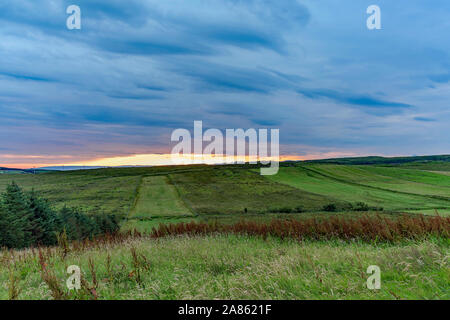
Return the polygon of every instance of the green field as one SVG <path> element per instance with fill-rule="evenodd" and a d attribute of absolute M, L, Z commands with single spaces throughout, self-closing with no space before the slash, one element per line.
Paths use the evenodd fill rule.
<path fill-rule="evenodd" d="M 136 189 L 140 180 L 140 176 L 128 176 L 118 177 L 106 175 L 102 176 L 98 176 L 87 171 L 86 170 L 85 174 L 77 175 L 61 172 L 36 174 L 4 175 L 0 175 L 0 190 L 4 190 L 8 184 L 14 181 L 24 189 L 29 191 L 33 189 L 47 199 L 58 208 L 64 205 L 83 208 L 90 213 L 127 214 L 131 208 L 136 194 Z"/>
<path fill-rule="evenodd" d="M 179 190 L 182 197 L 197 214 L 237 214 L 278 212 L 284 208 L 289 208 L 295 211 L 298 207 L 307 211 L 315 211 L 321 209 L 323 205 L 335 200 L 319 194 L 315 194 L 285 185 L 273 182 L 250 170 L 240 169 L 216 168 L 215 169 L 205 170 L 201 173 L 193 172 L 178 174 L 171 174 L 170 178 Z"/>
<path fill-rule="evenodd" d="M 139 185 L 134 206 L 131 211 L 129 217 L 131 219 L 140 219 L 162 217 L 192 215 L 189 209 L 185 207 L 178 195 L 174 186 L 169 183 L 167 176 L 152 176 L 143 178 Z"/>
<path fill-rule="evenodd" d="M 423 170 L 404 168 L 404 164 L 394 167 L 367 165 L 346 165 L 309 163 L 305 164 L 298 163 L 290 166 L 282 166 L 278 174 L 273 176 L 261 176 L 258 169 L 247 166 L 193 166 L 118 168 L 32 174 L 0 174 L 0 192 L 13 180 L 26 190 L 34 189 L 58 208 L 64 205 L 82 207 L 86 212 L 94 214 L 103 212 L 123 215 L 130 220 L 123 228 L 138 227 L 141 223 L 144 229 L 158 221 L 181 219 L 191 216 L 201 219 L 212 217 L 225 218 L 232 215 L 234 221 L 238 217 L 259 217 L 280 213 L 288 213 L 294 215 L 304 215 L 309 212 L 319 214 L 327 204 L 335 204 L 337 211 L 347 212 L 358 202 L 364 202 L 373 209 L 380 208 L 389 212 L 409 212 L 430 214 L 437 210 L 445 215 L 450 209 L 450 175 L 429 171 L 430 163 L 423 164 Z"/>
<path fill-rule="evenodd" d="M 396 179 L 396 184 L 392 183 L 392 178 L 386 176 L 386 178 L 362 169 L 358 167 L 327 165 L 317 165 L 311 166 L 307 166 L 289 167 L 281 168 L 279 173 L 268 178 L 279 183 L 286 184 L 313 193 L 317 193 L 338 199 L 354 203 L 360 201 L 367 203 L 371 206 L 382 207 L 386 210 L 395 210 L 399 211 L 411 209 L 429 209 L 440 208 L 438 209 L 450 208 L 450 200 L 435 198 L 432 196 L 439 196 L 450 195 L 450 188 L 447 192 L 447 187 L 435 186 L 430 186 L 437 194 L 427 196 L 423 195 L 425 186 L 411 181 Z M 399 192 L 399 184 L 404 190 L 408 189 L 411 193 Z M 413 193 L 414 187 L 418 187 L 417 193 Z M 450 180 L 444 176 L 443 180 Z"/>
<path fill-rule="evenodd" d="M 349 183 L 377 188 L 390 191 L 413 194 L 437 196 L 441 196 L 450 200 L 450 180 L 443 175 L 406 169 L 365 166 L 320 165 L 306 167 L 309 169 L 331 178 Z"/>
<path fill-rule="evenodd" d="M 63 299 L 353 299 L 449 299 L 450 270 L 448 266 L 449 238 L 408 239 L 393 243 L 375 243 L 335 240 L 296 241 L 233 235 L 209 235 L 200 237 L 181 236 L 156 239 L 147 237 L 127 240 L 122 243 L 105 244 L 72 251 L 65 257 L 61 256 L 61 248 L 46 249 L 47 261 L 55 282 L 65 294 L 66 265 L 75 264 L 81 266 L 87 286 L 96 287 L 95 296 L 85 290 Z M 369 158 L 377 164 L 295 163 L 283 164 L 275 176 L 261 176 L 256 166 L 193 166 L 118 168 L 32 174 L 0 174 L 0 192 L 13 180 L 27 191 L 34 189 L 58 208 L 65 205 L 83 208 L 88 214 L 113 213 L 123 216 L 122 230 L 149 233 L 160 224 L 196 221 L 200 222 L 232 224 L 245 219 L 262 223 L 278 220 L 309 219 L 326 222 L 330 217 L 353 218 L 370 215 L 396 219 L 404 214 L 414 215 L 419 214 L 448 216 L 450 212 L 450 172 L 443 163 L 402 163 L 394 166 Z M 0 251 L 0 299 L 51 299 L 56 297 L 42 276 L 36 251 Z M 366 267 L 377 264 L 382 269 L 382 289 L 374 291 L 366 288 Z M 360 201 L 370 208 L 364 212 L 355 209 Z M 11 254 L 19 256 L 11 268 L 8 262 Z M 137 260 L 132 258 L 133 249 L 139 254 Z M 13 284 L 18 288 L 18 295 L 14 296 Z"/>
<path fill-rule="evenodd" d="M 438 210 L 434 209 L 430 209 L 426 210 L 408 210 L 404 212 L 415 214 L 432 215 L 438 215 L 442 217 L 449 217 L 450 215 L 450 209 L 442 209 Z"/>
<path fill-rule="evenodd" d="M 103 246 L 70 253 L 62 260 L 57 249 L 45 254 L 52 256 L 46 260 L 46 265 L 51 268 L 56 284 L 65 295 L 69 292 L 64 285 L 67 278 L 66 268 L 70 265 L 80 266 L 88 288 L 95 287 L 95 296 L 88 290 L 82 290 L 73 298 L 82 299 L 303 299 L 449 299 L 450 270 L 448 266 L 449 241 L 407 241 L 393 245 L 387 244 L 350 243 L 338 241 L 323 241 L 302 242 L 272 239 L 264 239 L 241 236 L 208 236 L 204 237 L 186 237 L 134 240 L 111 246 Z M 0 259 L 0 299 L 8 299 L 11 279 L 15 280 L 19 299 L 52 299 L 52 291 L 42 282 L 38 257 L 30 251 L 21 253 L 12 272 L 8 270 L 6 259 Z M 381 270 L 381 290 L 369 290 L 365 284 L 369 275 L 365 272 L 370 265 L 378 265 Z M 133 248 L 136 253 L 136 260 L 131 257 Z M 1 258 L 11 253 L 3 252 Z"/>
<path fill-rule="evenodd" d="M 449 172 L 450 170 L 450 161 L 445 161 L 447 162 L 429 162 L 419 163 L 417 162 L 407 163 L 400 165 L 384 165 L 390 167 L 395 167 L 399 168 L 423 170 L 436 171 Z"/>
<path fill-rule="evenodd" d="M 450 172 L 444 171 L 429 171 L 432 173 L 445 175 L 449 176 L 450 174 Z"/>

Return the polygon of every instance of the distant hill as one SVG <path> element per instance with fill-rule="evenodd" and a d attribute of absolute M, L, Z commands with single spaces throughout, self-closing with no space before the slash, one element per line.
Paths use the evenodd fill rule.
<path fill-rule="evenodd" d="M 0 167 L 0 174 L 17 174 L 26 173 L 26 170 L 14 168 L 10 168 Z"/>
<path fill-rule="evenodd" d="M 63 171 L 82 170 L 95 169 L 99 169 L 108 168 L 105 166 L 50 166 L 48 167 L 41 167 L 37 169 L 41 170 L 58 171 Z"/>
<path fill-rule="evenodd" d="M 55 171 L 70 171 L 89 170 L 98 169 L 119 168 L 117 169 L 124 168 L 137 168 L 152 167 L 150 166 L 117 166 L 113 167 L 103 166 L 49 166 L 47 167 L 32 168 L 26 169 L 12 168 L 0 167 L 0 174 L 28 174 L 41 173 Z"/>
<path fill-rule="evenodd" d="M 40 173 L 49 171 L 51 170 L 38 169 L 40 168 L 34 169 L 36 168 L 28 169 L 9 168 L 4 167 L 0 167 L 0 174 L 21 174 Z"/>
<path fill-rule="evenodd" d="M 0 170 L 5 171 L 11 170 L 12 171 L 23 171 L 23 169 L 9 168 L 4 167 L 0 167 Z"/>
<path fill-rule="evenodd" d="M 440 162 L 450 162 L 450 155 L 435 155 L 433 156 L 422 156 L 400 157 L 382 157 L 378 156 L 358 157 L 340 158 L 336 158 L 317 160 L 312 160 L 302 161 L 302 163 L 319 163 L 332 164 L 355 165 L 395 165 L 411 163 L 417 163 Z"/>
<path fill-rule="evenodd" d="M 425 164 L 437 166 L 441 165 L 446 167 L 450 167 L 450 155 L 432 155 L 430 156 L 420 156 L 398 157 L 388 157 L 374 156 L 358 157 L 336 158 L 314 160 L 294 161 L 290 160 L 282 162 L 280 166 L 291 166 L 300 163 L 312 163 L 331 164 L 354 165 L 370 165 L 393 166 L 403 165 L 410 166 Z M 46 167 L 24 169 L 0 167 L 0 173 L 20 173 L 24 174 L 29 173 L 38 173 L 52 171 L 72 171 L 96 169 L 121 168 L 139 168 L 152 167 L 150 166 L 116 166 L 112 167 L 106 166 L 50 166 Z"/>
<path fill-rule="evenodd" d="M 98 169 L 115 168 L 127 168 L 148 167 L 152 167 L 150 166 L 112 166 L 114 167 L 108 166 L 50 166 L 48 167 L 40 167 L 39 170 L 56 171 L 66 171 L 87 170 Z"/>

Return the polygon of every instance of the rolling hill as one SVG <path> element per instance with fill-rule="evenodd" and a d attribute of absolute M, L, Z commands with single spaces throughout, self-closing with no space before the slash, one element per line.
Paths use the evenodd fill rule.
<path fill-rule="evenodd" d="M 437 162 L 420 163 L 416 161 L 406 163 L 415 167 L 405 167 L 405 161 L 397 165 L 354 165 L 317 162 L 284 162 L 278 174 L 273 176 L 260 176 L 256 166 L 211 166 L 201 165 L 162 167 L 107 168 L 58 172 L 44 172 L 37 174 L 0 175 L 0 192 L 13 180 L 26 190 L 34 189 L 57 207 L 68 206 L 83 208 L 87 213 L 112 213 L 127 217 L 131 225 L 146 224 L 150 221 L 194 217 L 211 217 L 224 218 L 228 216 L 244 217 L 277 214 L 286 214 L 299 216 L 309 213 L 329 211 L 346 212 L 360 210 L 361 203 L 367 206 L 366 210 L 394 213 L 399 212 L 416 212 L 432 213 L 436 210 L 443 214 L 450 212 L 450 171 L 431 171 L 429 165 Z"/>

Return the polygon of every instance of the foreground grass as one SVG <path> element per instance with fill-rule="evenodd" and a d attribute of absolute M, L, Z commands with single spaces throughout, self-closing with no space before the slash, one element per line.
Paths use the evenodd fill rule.
<path fill-rule="evenodd" d="M 64 272 L 69 265 L 79 265 L 91 293 L 77 298 L 120 299 L 449 299 L 450 270 L 448 266 L 448 260 L 450 244 L 448 238 L 443 238 L 420 241 L 407 241 L 395 244 L 372 244 L 357 242 L 329 241 L 307 241 L 303 242 L 232 235 L 232 236 L 183 237 L 154 239 L 147 238 L 130 240 L 114 245 L 104 244 L 100 246 L 69 253 L 64 259 L 57 248 L 43 254 L 52 256 L 46 262 L 48 269 L 55 273 L 57 285 L 67 292 L 64 285 L 68 275 Z M 8 252 L 2 252 L 0 268 L 0 299 L 8 299 L 11 285 L 14 281 L 19 291 L 18 299 L 52 299 L 52 292 L 42 280 L 38 255 L 29 250 L 14 253 L 14 257 Z M 366 270 L 369 265 L 378 265 L 381 269 L 381 290 L 369 290 L 366 286 Z"/>

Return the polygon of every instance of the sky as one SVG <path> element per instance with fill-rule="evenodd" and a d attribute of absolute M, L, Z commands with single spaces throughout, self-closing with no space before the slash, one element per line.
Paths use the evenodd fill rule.
<path fill-rule="evenodd" d="M 369 0 L 127 0 L 23 0 L 5 1 L 0 1 L 0 167 L 34 167 L 53 165 L 137 165 L 163 163 L 173 146 L 170 140 L 171 133 L 178 128 L 192 129 L 194 120 L 202 120 L 204 128 L 264 128 L 280 130 L 280 152 L 283 159 L 304 159 L 370 155 L 384 156 L 450 154 L 450 2 L 446 0 Z M 66 26 L 68 5 L 78 5 L 81 10 L 81 30 L 69 30 Z M 366 8 L 374 4 L 381 8 L 381 30 L 368 30 Z"/>

